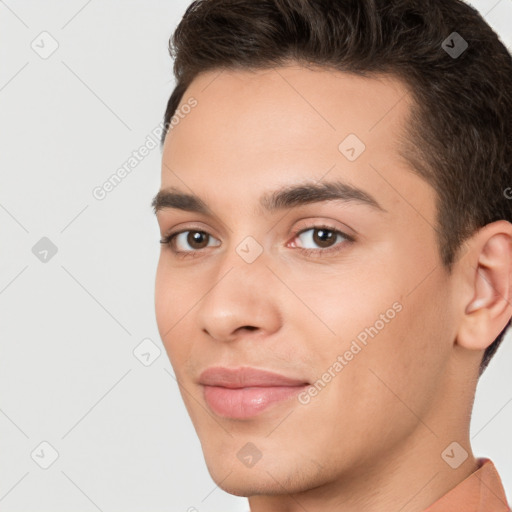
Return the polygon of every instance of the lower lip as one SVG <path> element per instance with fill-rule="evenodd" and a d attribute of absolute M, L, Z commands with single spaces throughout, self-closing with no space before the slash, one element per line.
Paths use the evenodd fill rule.
<path fill-rule="evenodd" d="M 301 391 L 307 387 L 307 384 L 302 386 L 253 387 L 232 389 L 223 387 L 211 386 L 204 386 L 204 396 L 207 403 L 212 410 L 217 414 L 221 416 L 238 419 L 246 419 L 254 416 L 266 409 L 271 405 L 288 399 L 295 396 Z"/>

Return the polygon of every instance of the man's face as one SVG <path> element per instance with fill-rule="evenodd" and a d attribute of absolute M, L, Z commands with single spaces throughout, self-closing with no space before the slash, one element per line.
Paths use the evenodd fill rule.
<path fill-rule="evenodd" d="M 439 260 L 436 243 L 434 190 L 416 175 L 398 153 L 398 137 L 405 132 L 411 100 L 403 84 L 391 78 L 367 79 L 338 72 L 289 66 L 263 71 L 209 72 L 198 77 L 184 95 L 181 106 L 193 98 L 197 101 L 168 133 L 164 147 L 161 191 L 197 196 L 204 204 L 204 212 L 179 196 L 165 197 L 157 214 L 162 237 L 179 232 L 170 245 L 162 245 L 156 280 L 156 314 L 160 334 L 175 372 L 187 408 L 201 442 L 210 474 L 223 489 L 237 495 L 278 494 L 303 490 L 375 470 L 413 445 L 417 451 L 439 442 L 439 454 L 447 442 L 435 417 L 443 399 L 446 370 L 455 335 L 447 276 Z M 288 381 L 237 372 L 248 368 L 270 371 L 292 380 Z M 211 374 L 207 381 L 203 371 L 220 367 L 235 371 L 226 375 Z M 296 186 L 313 187 L 309 192 L 283 194 Z M 429 424 L 437 425 L 437 440 L 428 429 Z"/>

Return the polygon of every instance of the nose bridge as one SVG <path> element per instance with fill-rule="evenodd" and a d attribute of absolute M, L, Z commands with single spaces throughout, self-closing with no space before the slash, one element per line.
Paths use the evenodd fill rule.
<path fill-rule="evenodd" d="M 224 275 L 226 279 L 233 279 L 233 286 L 239 285 L 241 289 L 245 283 L 245 288 L 251 288 L 256 294 L 258 283 L 270 279 L 269 271 L 267 265 L 269 262 L 268 251 L 265 251 L 264 244 L 251 235 L 247 235 L 247 230 L 238 229 L 232 231 L 230 235 L 229 245 L 225 253 L 219 257 L 219 263 L 217 269 L 217 276 L 215 282 L 220 285 Z"/>
<path fill-rule="evenodd" d="M 203 299 L 198 306 L 198 319 L 201 329 L 208 332 L 211 336 L 220 340 L 228 340 L 232 338 L 240 327 L 252 327 L 268 332 L 273 332 L 279 328 L 280 316 L 277 303 L 269 292 L 271 288 L 272 275 L 266 266 L 267 260 L 262 246 L 253 237 L 247 237 L 230 249 L 222 257 L 222 261 L 217 268 L 215 278 Z"/>

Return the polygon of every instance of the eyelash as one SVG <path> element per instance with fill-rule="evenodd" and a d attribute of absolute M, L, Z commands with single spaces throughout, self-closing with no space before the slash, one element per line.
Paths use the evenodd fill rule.
<path fill-rule="evenodd" d="M 341 251 L 346 244 L 355 242 L 355 238 L 331 226 L 322 224 L 308 227 L 295 232 L 293 235 L 293 240 L 303 233 L 312 230 L 326 230 L 335 234 L 336 236 L 341 235 L 345 240 L 327 248 L 321 249 L 308 249 L 301 247 L 292 248 L 303 254 L 310 256 L 318 257 L 323 255 Z M 160 240 L 160 243 L 169 247 L 175 256 L 179 258 L 191 258 L 200 257 L 204 249 L 185 251 L 178 251 L 174 249 L 173 244 L 175 238 L 179 235 L 186 232 L 196 232 L 203 233 L 210 236 L 205 230 L 190 228 L 189 229 L 178 231 L 170 234 Z"/>

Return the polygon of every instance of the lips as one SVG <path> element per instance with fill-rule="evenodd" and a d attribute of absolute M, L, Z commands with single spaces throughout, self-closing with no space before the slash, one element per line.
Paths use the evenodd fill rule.
<path fill-rule="evenodd" d="M 287 377 L 273 372 L 246 367 L 235 369 L 231 369 L 219 367 L 213 367 L 207 369 L 200 375 L 199 382 L 204 385 L 211 386 L 218 386 L 235 389 L 237 388 L 252 387 L 292 386 L 297 386 L 309 383 L 302 379 L 296 379 Z"/>
<path fill-rule="evenodd" d="M 231 369 L 219 367 L 212 367 L 204 371 L 199 378 L 199 382 L 203 387 L 205 401 L 213 412 L 220 416 L 237 419 L 245 419 L 253 417 L 274 404 L 287 401 L 310 384 L 303 379 L 293 378 L 265 370 L 246 367 Z"/>

